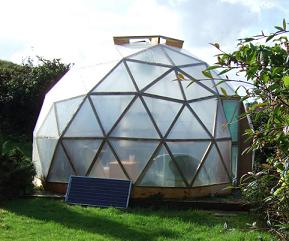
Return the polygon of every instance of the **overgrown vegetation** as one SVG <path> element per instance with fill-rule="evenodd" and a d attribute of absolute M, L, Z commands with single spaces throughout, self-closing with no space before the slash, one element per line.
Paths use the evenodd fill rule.
<path fill-rule="evenodd" d="M 44 199 L 19 199 L 4 204 L 0 206 L 0 240 L 27 240 L 31 241 L 36 240 L 99 240 L 103 241 L 107 240 L 136 241 L 141 240 L 146 241 L 167 240 L 182 241 L 191 240 L 189 241 L 198 240 L 206 241 L 218 240 L 222 241 L 226 240 L 231 241 L 244 240 L 249 241 L 264 240 L 275 240 L 270 234 L 256 230 L 258 224 L 252 226 L 253 219 L 246 213 L 238 213 L 238 214 L 188 210 L 183 211 L 163 209 L 157 210 L 134 208 L 126 210 L 122 210 L 111 208 L 95 208 L 76 206 L 70 206 L 60 200 Z"/>
<path fill-rule="evenodd" d="M 221 51 L 218 55 L 217 63 L 213 66 L 208 68 L 205 73 L 207 77 L 211 77 L 209 70 L 216 69 L 221 69 L 220 75 L 233 70 L 237 73 L 237 76 L 244 76 L 245 80 L 241 79 L 233 80 L 241 84 L 239 88 L 245 88 L 246 95 L 242 100 L 254 98 L 256 102 L 250 105 L 248 110 L 250 115 L 256 120 L 260 121 L 258 128 L 254 130 L 248 130 L 247 135 L 251 137 L 253 141 L 253 145 L 248 148 L 257 150 L 264 155 L 265 161 L 261 161 L 261 164 L 256 166 L 254 172 L 249 173 L 242 178 L 241 189 L 244 197 L 253 203 L 270 229 L 278 233 L 281 239 L 288 240 L 289 238 L 289 131 L 289 46 L 287 24 L 284 19 L 282 26 L 275 26 L 276 31 L 270 34 L 262 33 L 252 37 L 241 39 L 239 41 L 237 50 L 231 53 L 224 52 L 218 43 L 212 44 Z M 243 85 L 243 83 L 251 86 L 249 88 Z"/>
<path fill-rule="evenodd" d="M 0 144 L 0 199 L 8 199 L 13 197 L 17 197 L 32 192 L 33 188 L 32 182 L 36 174 L 34 166 L 31 159 L 27 158 L 21 150 L 17 147 L 10 147 L 8 142 L 3 142 L 5 143 Z"/>
<path fill-rule="evenodd" d="M 64 64 L 58 59 L 49 60 L 39 57 L 38 58 L 38 64 L 36 64 L 30 59 L 21 65 L 15 64 L 11 62 L 0 60 L 0 121 L 0 135 L 9 136 L 20 136 L 31 139 L 33 130 L 39 113 L 46 93 L 68 70 L 70 68 L 70 64 Z"/>

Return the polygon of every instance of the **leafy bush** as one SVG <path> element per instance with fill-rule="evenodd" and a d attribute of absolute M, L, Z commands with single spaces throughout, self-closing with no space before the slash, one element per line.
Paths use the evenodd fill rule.
<path fill-rule="evenodd" d="M 242 100 L 255 98 L 255 102 L 249 106 L 248 111 L 257 125 L 255 125 L 256 130 L 247 130 L 246 134 L 252 138 L 252 146 L 248 147 L 248 150 L 253 149 L 259 151 L 259 164 L 253 172 L 244 176 L 241 185 L 243 196 L 248 200 L 260 211 L 259 213 L 266 222 L 269 228 L 277 232 L 282 240 L 289 240 L 289 133 L 289 45 L 287 23 L 283 20 L 282 26 L 275 26 L 276 31 L 268 35 L 261 31 L 261 34 L 239 40 L 237 50 L 231 53 L 223 51 L 218 43 L 211 44 L 221 51 L 220 52 L 216 65 L 208 68 L 204 73 L 207 77 L 211 77 L 210 70 L 215 69 L 221 69 L 220 74 L 224 74 L 232 70 L 236 71 L 238 79 L 233 81 L 240 83 L 240 88 L 244 88 L 246 95 Z M 239 79 L 240 75 L 245 78 Z"/>
<path fill-rule="evenodd" d="M 22 135 L 31 139 L 33 130 L 41 108 L 45 95 L 70 68 L 70 64 L 63 64 L 59 59 L 47 60 L 38 56 L 38 65 L 34 64 L 32 60 L 28 58 L 26 62 L 20 65 L 5 61 L 0 60 L 0 106 L 1 104 L 0 113 L 0 133 L 7 135 L 13 135 L 17 136 Z"/>
<path fill-rule="evenodd" d="M 17 147 L 7 148 L 7 142 L 1 145 L 0 156 L 0 199 L 5 199 L 14 197 L 21 196 L 30 192 L 33 190 L 33 184 L 32 182 L 36 174 L 34 166 L 31 160 L 25 156 L 21 150 Z"/>

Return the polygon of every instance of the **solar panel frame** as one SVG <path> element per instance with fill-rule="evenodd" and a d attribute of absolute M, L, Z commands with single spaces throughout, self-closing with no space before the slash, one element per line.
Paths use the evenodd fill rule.
<path fill-rule="evenodd" d="M 65 202 L 72 204 L 89 206 L 102 207 L 112 207 L 125 209 L 128 207 L 130 195 L 132 187 L 132 182 L 131 180 L 99 178 L 83 176 L 75 176 L 71 175 L 69 180 L 65 197 Z M 120 194 L 122 190 L 126 190 L 123 195 L 118 195 L 117 198 L 113 198 L 115 194 Z M 81 185 L 87 189 L 83 190 L 78 189 Z M 120 192 L 118 193 L 117 186 L 121 188 Z M 91 183 L 87 182 L 91 179 Z M 100 184 L 102 186 L 96 186 Z M 116 202 L 120 200 L 122 202 Z"/>

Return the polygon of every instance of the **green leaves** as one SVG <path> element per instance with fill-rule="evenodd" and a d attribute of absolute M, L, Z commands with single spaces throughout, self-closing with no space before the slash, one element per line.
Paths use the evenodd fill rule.
<path fill-rule="evenodd" d="M 289 76 L 287 75 L 286 77 L 285 75 L 282 79 L 283 82 L 285 87 L 288 88 L 289 88 Z"/>

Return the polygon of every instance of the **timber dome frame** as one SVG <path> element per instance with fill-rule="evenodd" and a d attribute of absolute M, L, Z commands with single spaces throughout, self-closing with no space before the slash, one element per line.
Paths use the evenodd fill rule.
<path fill-rule="evenodd" d="M 207 79 L 201 72 L 208 67 L 206 63 L 190 55 L 182 49 L 183 41 L 162 36 L 132 36 L 128 37 L 114 37 L 114 42 L 119 52 L 126 50 L 119 61 L 102 71 L 103 76 L 86 83 L 86 72 L 90 72 L 89 68 L 70 70 L 47 95 L 34 131 L 33 160 L 37 169 L 38 176 L 44 178 L 49 189 L 64 193 L 69 175 L 75 175 L 114 178 L 129 179 L 133 181 L 133 197 L 147 197 L 158 194 L 168 198 L 194 197 L 228 193 L 224 188 L 250 169 L 252 164 L 252 153 L 240 156 L 246 145 L 242 134 L 246 128 L 250 127 L 247 118 L 238 121 L 239 114 L 245 111 L 240 99 L 226 82 L 216 85 L 219 76 L 212 70 L 213 79 Z M 82 94 L 68 93 L 67 97 L 60 97 L 59 92 L 71 79 L 78 83 L 82 81 L 88 86 Z M 71 81 L 72 90 L 78 84 Z M 187 89 L 187 84 L 191 81 L 195 82 Z M 136 39 L 146 42 L 131 42 Z"/>

